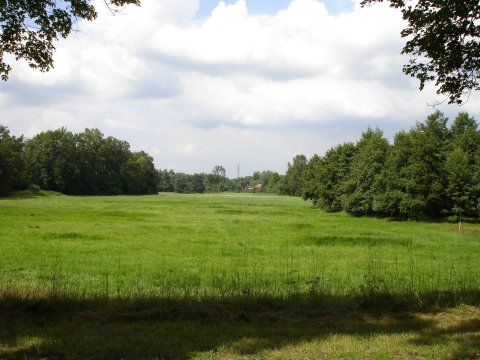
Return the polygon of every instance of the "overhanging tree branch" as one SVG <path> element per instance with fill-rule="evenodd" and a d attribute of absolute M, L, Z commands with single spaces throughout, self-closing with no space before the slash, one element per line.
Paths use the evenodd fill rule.
<path fill-rule="evenodd" d="M 53 66 L 53 54 L 55 50 L 54 44 L 60 37 L 66 38 L 72 30 L 72 26 L 79 18 L 91 21 L 98 17 L 94 6 L 90 4 L 90 0 L 66 0 L 62 1 L 52 0 L 0 0 L 0 76 L 2 80 L 6 81 L 12 68 L 5 60 L 5 54 L 11 54 L 18 60 L 22 59 L 26 60 L 30 67 L 45 71 L 49 71 Z M 140 5 L 140 0 L 103 0 L 113 14 L 119 10 L 110 6 L 120 7 L 129 4 Z"/>
<path fill-rule="evenodd" d="M 421 91 L 427 82 L 433 81 L 437 87 L 437 93 L 448 96 L 449 103 L 462 104 L 472 91 L 480 90 L 479 74 L 480 68 L 480 5 L 478 0 L 420 0 L 416 1 L 404 0 L 384 0 L 389 3 L 391 7 L 399 9 L 409 25 L 401 32 L 401 36 L 408 39 L 402 51 L 403 54 L 409 54 L 414 57 L 403 68 L 404 73 L 418 79 L 420 83 L 419 87 Z M 362 6 L 383 2 L 383 0 L 362 0 Z"/>

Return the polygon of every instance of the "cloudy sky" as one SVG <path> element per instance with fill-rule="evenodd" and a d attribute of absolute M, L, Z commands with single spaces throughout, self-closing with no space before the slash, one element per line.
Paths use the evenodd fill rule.
<path fill-rule="evenodd" d="M 210 172 L 215 165 L 224 165 L 228 177 L 236 177 L 239 163 L 241 176 L 249 175 L 255 170 L 272 170 L 283 173 L 295 154 L 322 154 L 330 147 L 345 141 L 355 141 L 368 126 L 382 128 L 389 139 L 400 129 L 409 129 L 418 121 L 423 121 L 434 109 L 428 105 L 442 100 L 431 86 L 420 93 L 416 80 L 403 76 L 401 67 L 409 59 L 399 54 L 404 44 L 399 34 L 404 25 L 400 13 L 382 4 L 360 9 L 358 1 L 344 0 L 142 0 L 142 7 L 127 7 L 118 16 L 112 16 L 102 1 L 96 1 L 99 18 L 93 22 L 77 22 L 75 33 L 58 43 L 54 59 L 56 68 L 48 73 L 35 72 L 23 63 L 15 63 L 9 82 L 0 84 L 0 123 L 8 126 L 13 134 L 31 137 L 39 132 L 64 126 L 75 133 L 94 126 L 106 135 L 129 141 L 133 150 L 144 150 L 154 157 L 157 168 L 188 172 Z M 463 107 L 444 104 L 437 107 L 451 118 L 463 110 L 480 119 L 480 95 L 475 93 Z"/>

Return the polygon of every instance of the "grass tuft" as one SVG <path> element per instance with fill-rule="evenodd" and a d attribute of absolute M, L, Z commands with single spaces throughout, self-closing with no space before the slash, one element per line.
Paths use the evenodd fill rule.
<path fill-rule="evenodd" d="M 90 197 L 50 196 L 2 199 L 0 205 L 0 358 L 373 358 L 474 358 L 479 356 L 480 254 L 480 224 L 467 223 L 459 233 L 456 224 L 448 222 L 403 222 L 319 212 L 297 198 L 243 194 L 227 194 Z"/>

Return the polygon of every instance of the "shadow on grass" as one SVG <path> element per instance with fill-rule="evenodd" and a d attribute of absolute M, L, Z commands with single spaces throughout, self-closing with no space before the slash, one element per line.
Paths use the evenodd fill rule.
<path fill-rule="evenodd" d="M 287 298 L 260 298 L 203 299 L 109 298 L 82 299 L 56 296 L 30 298 L 12 294 L 0 296 L 0 358 L 82 359 L 87 358 L 110 359 L 142 359 L 146 358 L 183 359 L 195 357 L 221 358 L 252 357 L 314 358 L 373 357 L 427 358 L 436 356 L 452 358 L 480 358 L 480 308 L 470 305 L 452 306 L 458 294 L 442 294 L 443 303 L 423 301 L 424 310 L 418 310 L 418 305 L 390 298 L 390 305 L 380 302 L 376 306 L 371 298 L 350 299 L 320 296 L 291 296 Z M 479 304 L 480 294 L 471 292 L 462 296 L 470 303 Z M 438 299 L 440 294 L 424 294 L 423 299 Z"/>

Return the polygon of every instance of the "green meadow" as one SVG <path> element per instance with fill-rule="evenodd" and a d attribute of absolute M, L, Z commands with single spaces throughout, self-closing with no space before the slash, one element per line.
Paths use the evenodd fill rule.
<path fill-rule="evenodd" d="M 151 196 L 77 197 L 56 195 L 0 199 L 0 358 L 366 358 L 442 358 L 479 356 L 480 350 L 480 224 L 464 223 L 460 232 L 456 223 L 400 221 L 322 212 L 298 198 L 269 195 L 232 194 L 163 194 Z"/>

